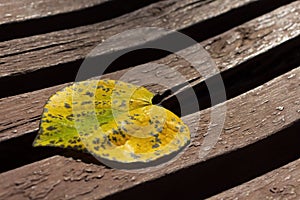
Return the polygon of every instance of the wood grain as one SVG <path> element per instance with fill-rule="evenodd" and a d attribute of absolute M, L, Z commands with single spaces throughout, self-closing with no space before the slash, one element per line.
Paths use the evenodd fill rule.
<path fill-rule="evenodd" d="M 299 36 L 300 32 L 300 24 L 298 18 L 300 10 L 300 3 L 296 2 L 274 11 L 251 21 L 213 38 L 207 40 L 201 43 L 209 52 L 215 60 L 220 71 L 223 72 L 230 69 L 234 69 L 242 64 L 255 57 L 269 51 L 274 48 L 281 45 L 285 42 Z M 32 131 L 37 130 L 39 121 L 43 107 L 49 97 L 58 90 L 68 85 L 64 84 L 44 89 L 6 98 L 0 99 L 0 140 L 6 140 L 10 138 L 19 136 Z M 171 67 L 185 76 L 187 80 L 191 80 L 195 78 L 199 77 L 199 73 L 192 69 L 189 63 L 175 55 L 171 55 L 155 62 L 163 64 Z M 268 61 L 264 61 L 265 65 L 262 64 L 261 71 L 265 71 L 263 67 L 269 67 L 276 64 L 278 56 L 275 51 L 275 55 L 269 57 Z M 192 47 L 184 50 L 190 59 L 195 61 L 200 60 Z M 127 70 L 122 70 L 115 73 L 112 73 L 104 77 L 113 79 L 117 79 L 124 74 Z M 156 93 L 162 93 L 166 89 L 151 85 L 148 88 Z M 183 83 L 174 76 L 171 80 L 175 80 L 177 85 Z M 291 41 L 290 46 L 300 45 Z M 201 70 L 205 70 L 207 66 L 203 65 Z M 297 22 L 292 24 L 287 25 L 287 22 Z M 150 77 L 152 72 L 144 75 Z M 161 74 L 161 76 L 169 76 L 166 74 Z M 200 81 L 205 81 L 200 76 Z M 282 13 L 285 13 L 284 17 Z M 218 47 L 223 46 L 223 48 Z"/>
<path fill-rule="evenodd" d="M 180 1 L 172 0 L 168 0 L 153 4 L 128 14 L 106 21 L 86 26 L 43 34 L 30 37 L 1 42 L 0 45 L 0 77 L 14 76 L 24 74 L 38 70 L 76 61 L 84 59 L 87 54 L 96 46 L 108 38 L 118 33 L 138 27 L 161 27 L 172 30 L 179 30 L 197 23 L 203 22 L 207 19 L 212 18 L 255 1 L 251 0 L 240 0 L 210 1 L 188 0 Z M 210 10 L 210 12 L 205 11 Z"/>
<path fill-rule="evenodd" d="M 208 199 L 212 200 L 217 200 L 250 199 L 248 198 L 255 199 L 299 199 L 300 189 L 300 159 L 297 160 L 277 169 L 248 182 L 231 189 L 223 192 Z"/>
<path fill-rule="evenodd" d="M 4 2 L 0 4 L 0 11 L 3 11 L 3 17 L 0 21 L 0 42 L 19 38 L 30 37 L 30 36 L 44 34 L 56 31 L 64 30 L 87 25 L 97 23 L 117 17 L 118 17 L 131 12 L 158 1 L 159 0 L 151 0 L 129 1 L 123 7 L 123 1 L 119 0 L 106 0 L 78 1 L 80 0 L 63 1 L 53 0 L 55 1 L 43 0 L 33 2 L 26 0 L 22 0 L 20 1 Z"/>
<path fill-rule="evenodd" d="M 189 122 L 188 126 L 197 132 L 192 137 L 192 141 L 189 147 L 176 161 L 161 169 L 153 172 L 143 173 L 131 173 L 113 169 L 109 169 L 99 164 L 88 164 L 68 158 L 56 156 L 4 173 L 0 174 L 0 198 L 5 199 L 36 199 L 40 198 L 59 199 L 77 198 L 84 199 L 98 199 L 125 190 L 122 194 L 126 194 L 126 189 L 142 184 L 145 185 L 152 183 L 156 184 L 155 180 L 161 177 L 170 178 L 172 182 L 166 182 L 172 186 L 168 191 L 168 186 L 159 187 L 159 190 L 147 188 L 152 192 L 144 193 L 144 199 L 150 199 L 158 193 L 164 195 L 168 195 L 171 191 L 175 194 L 181 196 L 188 196 L 185 191 L 187 183 L 180 181 L 180 175 L 176 181 L 172 180 L 177 171 L 182 172 L 218 156 L 226 154 L 238 150 L 276 134 L 278 131 L 291 126 L 300 119 L 300 89 L 299 85 L 300 75 L 300 67 L 297 68 L 257 88 L 226 102 L 227 112 L 224 126 L 222 127 L 222 132 L 216 145 L 212 148 L 208 155 L 203 158 L 199 158 L 199 151 L 203 142 L 205 137 L 211 137 L 206 135 L 209 125 L 210 129 L 217 129 L 222 124 L 217 124 L 210 126 L 210 114 L 215 107 L 200 111 L 201 117 L 199 122 L 194 120 L 198 113 L 183 117 L 184 120 Z M 141 195 L 142 192 L 134 195 Z"/>
<path fill-rule="evenodd" d="M 289 0 L 276 1 L 268 0 L 257 1 L 253 0 L 232 1 L 208 0 L 190 0 L 142 1 L 118 8 L 115 12 L 107 15 L 104 4 L 111 8 L 122 3 L 122 1 L 101 0 L 83 1 L 72 0 L 67 2 L 43 0 L 32 2 L 25 0 L 13 2 L 4 2 L 0 1 L 0 13 L 5 15 L 0 20 L 0 85 L 6 86 L 1 88 L 0 107 L 0 146 L 5 155 L 1 156 L 3 162 L 14 162 L 18 164 L 5 163 L 0 168 L 9 171 L 0 174 L 0 199 L 169 199 L 171 194 L 180 199 L 206 198 L 215 195 L 209 199 L 298 199 L 300 190 L 299 130 L 300 126 L 300 61 L 299 57 L 300 37 L 300 2 Z M 180 31 L 194 38 L 207 50 L 215 61 L 225 83 L 229 100 L 208 109 L 210 101 L 203 89 L 207 79 L 195 71 L 192 65 L 178 55 L 172 54 L 160 59 L 154 56 L 146 60 L 146 56 L 136 59 L 151 65 L 150 60 L 170 67 L 184 76 L 185 80 L 179 79 L 179 73 L 171 74 L 158 68 L 152 71 L 147 69 L 141 76 L 128 77 L 125 81 L 137 84 L 142 83 L 145 77 L 163 77 L 175 86 L 176 90 L 182 90 L 188 81 L 193 85 L 203 110 L 192 109 L 189 115 L 182 117 L 192 131 L 191 145 L 175 161 L 155 171 L 147 171 L 143 173 L 121 171 L 104 166 L 89 155 L 70 150 L 54 148 L 31 148 L 31 142 L 36 133 L 44 104 L 49 97 L 58 90 L 68 85 L 87 53 L 98 44 L 117 33 L 142 26 L 162 27 Z M 196 46 L 182 46 L 179 53 L 183 53 L 189 61 L 200 63 L 200 70 L 205 72 L 211 68 L 198 56 Z M 161 104 L 174 111 L 176 106 L 173 95 L 166 95 L 169 90 L 156 84 L 147 84 L 147 88 L 166 97 Z M 129 71 L 142 66 L 140 61 L 128 62 L 123 68 L 116 68 L 116 72 L 105 74 L 103 78 L 118 79 Z M 156 35 L 143 41 L 125 41 L 119 50 L 145 44 L 146 42 L 167 37 L 160 35 Z M 212 113 L 222 107 L 228 110 L 218 110 L 218 121 L 212 121 Z M 94 15 L 100 5 L 103 16 L 99 18 Z M 85 21 L 80 19 L 80 14 L 89 13 Z M 114 51 L 109 50 L 101 54 L 112 54 Z M 215 134 L 219 129 L 222 135 Z M 225 124 L 221 122 L 225 116 Z M 184 90 L 180 95 L 185 95 Z"/>
<path fill-rule="evenodd" d="M 84 1 L 80 0 L 62 1 L 54 0 L 56 1 L 46 0 L 36 1 L 26 0 L 14 1 L 10 1 L 0 0 L 0 11 L 1 15 L 0 26 L 7 23 L 18 22 L 38 18 L 51 16 L 55 15 L 74 11 L 90 7 L 91 7 L 105 2 L 109 0 L 94 0 Z"/>

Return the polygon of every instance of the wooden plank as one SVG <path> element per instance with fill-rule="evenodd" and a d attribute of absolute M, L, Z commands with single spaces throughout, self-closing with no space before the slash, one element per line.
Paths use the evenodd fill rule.
<path fill-rule="evenodd" d="M 248 182 L 209 198 L 211 200 L 217 200 L 250 199 L 248 198 L 255 199 L 299 199 L 300 189 L 300 159 L 297 160 L 257 178 Z"/>
<path fill-rule="evenodd" d="M 1 14 L 0 25 L 10 23 L 24 21 L 43 17 L 47 17 L 59 14 L 75 11 L 86 8 L 94 6 L 108 1 L 109 0 L 91 0 L 87 1 L 77 0 L 71 0 L 67 2 L 63 1 L 44 0 L 36 1 L 25 0 L 15 1 L 10 1 L 0 0 L 0 12 Z"/>
<path fill-rule="evenodd" d="M 30 72 L 81 60 L 98 44 L 111 36 L 121 32 L 142 26 L 145 27 L 161 27 L 172 30 L 180 30 L 190 26 L 221 15 L 234 9 L 240 8 L 247 5 L 264 3 L 266 1 L 242 0 L 230 0 L 220 1 L 216 0 L 210 1 L 188 0 L 180 1 L 172 0 L 168 0 L 153 4 L 128 14 L 106 21 L 82 27 L 59 31 L 49 33 L 30 37 L 8 41 L 0 43 L 0 56 L 1 60 L 0 65 L 0 77 L 16 76 Z M 275 4 L 274 2 L 269 4 L 271 8 Z M 256 9 L 264 7 L 258 5 Z"/>
<path fill-rule="evenodd" d="M 209 52 L 215 60 L 220 71 L 222 72 L 237 67 L 260 54 L 270 51 L 271 49 L 281 45 L 286 41 L 299 36 L 300 32 L 300 24 L 298 18 L 300 11 L 300 2 L 296 2 L 274 11 L 235 28 L 225 33 L 210 39 L 201 43 Z M 59 89 L 67 85 L 65 84 L 7 98 L 0 99 L 0 140 L 6 140 L 10 138 L 19 136 L 32 131 L 37 130 L 40 117 L 42 112 L 42 108 L 49 97 Z M 167 65 L 171 67 L 185 75 L 187 80 L 192 80 L 200 75 L 190 68 L 190 64 L 186 62 L 174 55 L 171 55 L 156 62 Z M 262 71 L 270 64 L 276 64 L 278 56 L 277 50 L 274 55 L 268 56 L 268 62 L 264 61 L 265 65 L 258 66 Z M 117 79 L 127 70 L 125 70 L 105 76 L 112 79 Z M 165 91 L 161 88 L 151 86 L 151 90 L 156 93 L 161 93 Z M 189 50 L 189 57 L 195 60 L 199 59 L 193 51 Z M 289 46 L 299 45 L 299 42 L 291 42 Z M 218 46 L 224 46 L 224 49 L 219 49 Z M 294 23 L 288 26 L 287 22 Z M 255 68 L 250 64 L 251 69 Z M 283 18 L 282 13 L 286 13 Z M 282 59 L 288 58 L 286 55 Z M 205 80 L 201 77 L 200 81 Z"/>
<path fill-rule="evenodd" d="M 153 183 L 147 193 L 136 193 L 135 195 L 143 195 L 145 199 L 150 199 L 158 193 L 168 195 L 164 190 L 168 188 L 167 192 L 171 192 L 177 195 L 188 196 L 185 192 L 191 184 L 198 186 L 197 183 L 182 182 L 180 174 L 175 180 L 172 179 L 178 170 L 182 171 L 191 169 L 191 166 L 197 166 L 207 160 L 235 151 L 249 145 L 265 139 L 274 135 L 279 131 L 283 129 L 291 126 L 300 119 L 300 89 L 299 85 L 300 75 L 300 67 L 299 67 L 257 88 L 226 102 L 226 106 L 228 111 L 222 133 L 217 143 L 205 158 L 199 157 L 199 149 L 204 139 L 210 123 L 210 115 L 213 108 L 200 111 L 201 118 L 199 123 L 195 119 L 196 113 L 183 117 L 188 123 L 190 129 L 196 130 L 196 134 L 192 135 L 192 141 L 190 146 L 178 160 L 159 170 L 147 173 L 135 173 L 120 171 L 122 170 L 109 169 L 99 164 L 88 163 L 88 164 L 68 158 L 56 156 L 8 172 L 0 174 L 0 198 L 5 199 L 34 199 L 43 198 L 56 199 L 65 198 L 98 199 L 124 190 L 142 183 L 145 185 Z M 153 180 L 163 176 L 170 179 L 168 183 L 169 188 L 160 184 L 154 190 L 151 188 L 157 184 Z M 217 124 L 209 128 L 214 129 L 222 124 Z M 197 192 L 202 193 L 198 189 Z"/>
<path fill-rule="evenodd" d="M 78 1 L 80 0 L 63 1 L 53 0 L 55 1 L 43 0 L 33 2 L 26 0 L 22 0 L 20 1 L 4 2 L 0 4 L 0 10 L 3 17 L 0 20 L 0 41 L 4 41 L 52 32 L 101 22 L 133 11 L 158 1 L 159 0 L 150 0 L 130 1 L 124 6 L 122 0 L 104 0 Z"/>

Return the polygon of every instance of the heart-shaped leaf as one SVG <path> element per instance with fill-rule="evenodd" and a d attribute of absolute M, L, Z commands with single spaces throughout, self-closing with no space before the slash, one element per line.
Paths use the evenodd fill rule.
<path fill-rule="evenodd" d="M 71 148 L 83 151 L 88 152 L 99 158 L 121 163 L 150 162 L 181 150 L 190 142 L 190 133 L 188 128 L 179 117 L 166 109 L 157 105 L 153 105 L 151 101 L 154 95 L 143 87 L 140 87 L 119 81 L 109 80 L 90 80 L 76 83 L 59 91 L 50 98 L 44 108 L 39 131 L 37 136 L 33 144 L 35 146 L 52 146 L 66 148 Z"/>

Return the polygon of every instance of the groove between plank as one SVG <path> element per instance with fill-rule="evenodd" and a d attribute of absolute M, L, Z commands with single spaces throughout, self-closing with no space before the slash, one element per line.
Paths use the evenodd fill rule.
<path fill-rule="evenodd" d="M 89 51 L 96 45 L 105 39 L 120 32 L 133 28 L 134 28 L 142 22 L 143 26 L 163 27 L 167 29 L 179 29 L 200 21 L 209 17 L 209 16 L 203 14 L 198 16 L 194 16 L 194 20 L 181 24 L 177 22 L 180 18 L 174 17 L 173 15 L 180 17 L 184 14 L 187 18 L 191 17 L 193 13 L 207 9 L 212 8 L 214 4 L 218 4 L 218 1 L 213 1 L 213 4 L 209 4 L 194 10 L 191 8 L 184 6 L 191 2 L 186 0 L 187 1 L 164 1 L 133 12 L 133 14 L 129 14 L 104 22 L 92 25 L 66 30 L 25 38 L 13 40 L 1 43 L 1 51 L 0 55 L 2 59 L 3 64 L 0 72 L 1 76 L 7 76 L 11 74 L 16 74 L 20 72 L 32 71 L 40 68 L 52 66 L 62 62 L 66 63 L 75 60 L 84 58 Z M 230 4 L 224 2 L 224 5 L 231 5 L 223 10 L 219 10 L 210 17 L 212 17 L 227 10 L 240 6 L 239 0 Z M 44 56 L 47 51 L 46 56 L 51 59 L 43 60 L 43 63 L 36 63 L 35 60 Z M 21 61 L 20 57 L 24 57 L 22 63 L 26 64 L 30 64 L 29 60 L 33 63 L 25 68 L 20 65 L 16 65 Z M 8 65 L 10 59 L 14 59 L 15 61 L 16 68 Z M 167 17 L 171 20 L 175 20 L 175 22 L 169 21 L 167 23 L 162 21 L 162 17 Z M 187 16 L 186 12 L 192 10 L 194 11 Z M 172 12 L 179 7 L 180 9 L 174 13 Z M 157 8 L 164 10 L 159 12 L 158 13 Z M 250 2 L 244 0 L 244 4 Z M 24 56 L 21 55 L 24 50 Z M 69 45 L 62 45 L 66 43 Z"/>
<path fill-rule="evenodd" d="M 110 0 L 90 0 L 84 2 L 80 0 L 72 0 L 67 2 L 61 1 L 54 1 L 46 0 L 38 1 L 34 2 L 30 0 L 21 0 L 19 1 L 8 1 L 4 2 L 4 1 L 0 2 L 0 11 L 3 16 L 0 20 L 0 26 L 4 24 L 28 20 L 55 15 L 62 13 L 71 12 L 77 10 L 94 6 L 98 4 L 102 4 Z"/>
<path fill-rule="evenodd" d="M 86 25 L 96 23 L 114 18 L 148 5 L 154 2 L 158 0 L 143 1 L 145 0 L 137 1 L 130 1 L 126 3 L 126 6 L 122 5 L 123 2 L 118 0 L 99 0 L 85 1 L 85 2 L 77 0 L 65 1 L 52 1 L 46 0 L 31 2 L 33 1 L 24 0 L 20 1 L 8 2 L 0 4 L 0 12 L 2 9 L 4 17 L 0 21 L 0 41 L 4 41 L 19 38 L 52 32 Z"/>
<path fill-rule="evenodd" d="M 221 193 L 208 199 L 211 200 L 219 200 L 224 199 L 228 200 L 233 199 L 250 199 L 248 198 L 257 199 L 299 199 L 300 189 L 300 159 L 297 160 L 286 165 L 248 182 L 236 187 Z"/>
<path fill-rule="evenodd" d="M 220 71 L 223 72 L 229 69 L 235 70 L 243 63 L 254 58 L 260 53 L 260 55 L 285 42 L 299 36 L 300 32 L 298 16 L 300 11 L 300 2 L 296 2 L 274 11 L 238 27 L 225 33 L 208 40 L 201 43 L 209 52 L 215 60 Z M 0 132 L 0 141 L 6 140 L 10 138 L 20 136 L 27 132 L 37 130 L 38 126 L 38 118 L 41 115 L 43 107 L 48 98 L 58 90 L 68 84 L 62 84 L 54 87 L 6 98 L 0 99 Z M 200 76 L 190 66 L 190 64 L 179 58 L 175 55 L 171 55 L 167 57 L 159 60 L 156 63 L 166 64 L 184 75 L 188 81 Z M 118 79 L 127 70 L 123 70 L 109 74 L 105 77 L 112 79 Z M 162 93 L 165 89 L 152 85 L 148 88 L 155 93 Z M 186 50 L 190 58 L 194 60 L 198 59 L 192 48 Z M 295 41 L 287 45 L 299 45 Z M 286 22 L 295 22 L 294 24 L 286 25 Z M 220 45 L 225 47 L 222 49 L 217 49 Z M 146 78 L 154 74 L 145 74 Z M 199 81 L 205 81 L 201 76 Z M 284 18 L 282 15 L 283 11 L 285 14 Z M 275 51 L 275 58 L 278 56 Z M 202 66 L 204 71 L 206 66 Z M 240 39 L 233 40 L 235 37 Z M 177 80 L 176 76 L 172 79 Z M 176 83 L 180 84 L 180 80 Z M 36 118 L 37 120 L 31 121 Z M 274 23 L 269 22 L 274 21 Z"/>
<path fill-rule="evenodd" d="M 54 199 L 69 197 L 77 197 L 89 199 L 108 197 L 108 195 L 125 190 L 122 194 L 126 195 L 126 189 L 139 185 L 141 186 L 150 184 L 152 189 L 145 193 L 139 189 L 147 200 L 158 194 L 167 195 L 170 190 L 180 196 L 188 196 L 185 186 L 193 184 L 179 181 L 181 173 L 211 159 L 240 149 L 263 140 L 274 135 L 279 131 L 290 127 L 300 119 L 300 105 L 299 101 L 300 89 L 299 85 L 300 81 L 300 67 L 297 68 L 257 88 L 235 98 L 230 100 L 225 103 L 228 111 L 222 133 L 217 143 L 205 158 L 198 158 L 199 149 L 205 137 L 206 132 L 210 123 L 210 114 L 213 108 L 200 111 L 201 118 L 199 123 L 194 120 L 197 113 L 186 116 L 182 119 L 189 122 L 188 126 L 192 129 L 196 129 L 197 133 L 192 136 L 192 141 L 189 147 L 179 159 L 158 171 L 146 173 L 130 173 L 118 170 L 109 169 L 101 165 L 92 163 L 88 164 L 68 158 L 57 156 L 47 159 L 4 173 L 0 175 L 0 198 L 11 199 L 15 198 L 22 199 L 29 197 L 33 199 L 40 197 Z M 156 186 L 155 178 L 159 182 L 159 177 L 163 177 L 170 188 L 166 187 L 160 187 L 161 193 Z M 217 128 L 221 124 L 216 124 L 212 129 Z M 285 109 L 278 109 L 278 105 L 284 108 Z M 196 193 L 202 193 L 198 189 Z M 136 193 L 136 195 L 141 195 L 141 193 Z M 200 175 L 201 171 L 196 172 Z"/>
<path fill-rule="evenodd" d="M 10 89 L 5 89 L 0 94 L 12 95 L 51 86 L 73 80 L 76 72 L 83 59 L 86 55 L 95 45 L 113 35 L 120 32 L 141 26 L 160 27 L 173 30 L 181 30 L 185 33 L 197 36 L 196 39 L 205 39 L 213 34 L 217 34 L 254 17 L 259 13 L 263 13 L 277 5 L 278 6 L 291 1 L 269 2 L 268 0 L 258 1 L 243 0 L 243 1 L 190 1 L 187 0 L 183 1 L 165 1 L 154 4 L 124 16 L 100 23 L 92 25 L 25 38 L 0 43 L 1 49 L 0 55 L 1 59 L 0 63 L 1 84 L 10 84 Z M 113 70 L 131 66 L 137 63 L 139 63 L 162 56 L 154 54 L 152 58 L 151 54 L 146 56 L 137 56 L 133 59 L 127 59 L 124 66 L 119 63 Z M 41 77 L 46 75 L 51 81 L 47 81 Z M 32 83 L 24 87 L 24 83 L 28 83 Z M 10 83 L 14 82 L 14 88 Z M 157 8 L 163 9 L 160 12 Z M 206 11 L 211 9 L 211 13 Z M 129 44 L 124 44 L 127 48 Z M 222 26 L 218 25 L 222 22 Z M 258 12 L 251 12 L 255 10 Z"/>

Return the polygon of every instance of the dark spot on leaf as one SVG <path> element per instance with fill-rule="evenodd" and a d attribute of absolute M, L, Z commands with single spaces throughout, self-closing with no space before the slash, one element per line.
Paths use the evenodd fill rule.
<path fill-rule="evenodd" d="M 122 126 L 123 131 L 128 132 L 128 130 L 124 127 Z"/>
<path fill-rule="evenodd" d="M 55 119 L 56 117 L 57 119 L 57 117 L 53 115 L 50 113 L 49 112 L 48 116 Z"/>
<path fill-rule="evenodd" d="M 105 92 L 109 92 L 110 90 L 110 88 L 106 88 L 104 87 L 101 89 Z"/>
<path fill-rule="evenodd" d="M 180 133 L 184 132 L 185 128 L 186 127 L 182 126 L 180 128 Z"/>
<path fill-rule="evenodd" d="M 126 105 L 126 101 L 124 100 L 122 100 L 122 102 L 120 106 L 118 107 L 125 107 Z"/>
<path fill-rule="evenodd" d="M 92 142 L 94 143 L 92 144 L 100 144 L 100 139 L 99 138 L 95 138 Z"/>
<path fill-rule="evenodd" d="M 94 95 L 94 93 L 88 91 L 84 94 L 91 97 L 95 96 Z"/>
<path fill-rule="evenodd" d="M 65 102 L 64 107 L 68 109 L 72 107 L 67 103 L 66 104 Z"/>
<path fill-rule="evenodd" d="M 84 101 L 80 104 L 82 105 L 91 104 L 93 102 L 91 101 Z"/>
<path fill-rule="evenodd" d="M 112 140 L 116 142 L 117 142 L 117 138 L 114 136 L 112 136 Z"/>
<path fill-rule="evenodd" d="M 162 128 L 160 127 L 161 128 L 157 128 L 157 132 L 162 133 Z"/>
<path fill-rule="evenodd" d="M 108 124 L 108 122 L 103 122 L 98 125 L 102 126 L 106 124 Z"/>
<path fill-rule="evenodd" d="M 157 137 L 156 136 L 155 141 L 156 143 L 160 143 L 161 145 L 161 140 Z"/>
<path fill-rule="evenodd" d="M 54 130 L 58 129 L 57 128 L 53 126 L 48 126 L 50 127 L 45 128 L 50 131 Z"/>
<path fill-rule="evenodd" d="M 68 143 L 72 144 L 76 144 L 78 142 L 75 140 L 71 139 L 67 141 L 69 142 Z"/>
<path fill-rule="evenodd" d="M 71 114 L 67 116 L 66 115 L 66 119 L 69 119 L 67 120 L 72 121 L 74 116 L 75 115 Z"/>

